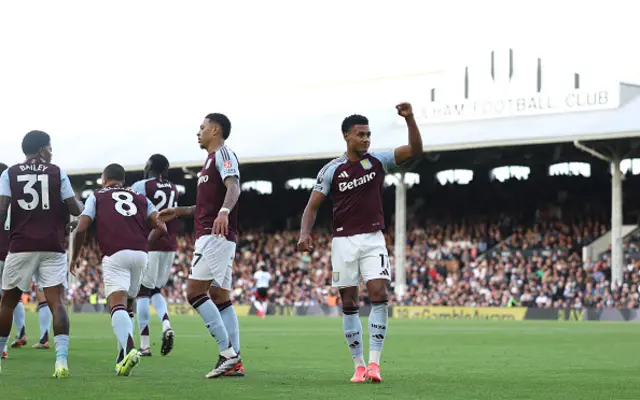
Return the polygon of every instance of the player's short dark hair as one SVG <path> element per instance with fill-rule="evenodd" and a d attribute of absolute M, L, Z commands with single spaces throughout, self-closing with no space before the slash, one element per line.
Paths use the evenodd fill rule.
<path fill-rule="evenodd" d="M 227 139 L 230 135 L 231 127 L 231 123 L 227 116 L 223 114 L 219 113 L 211 113 L 206 116 L 206 119 L 210 120 L 211 122 L 219 124 L 221 126 L 222 130 L 223 139 Z"/>
<path fill-rule="evenodd" d="M 104 169 L 103 174 L 104 178 L 109 181 L 114 181 L 125 182 L 125 171 L 124 167 L 119 164 L 114 163 L 109 165 Z"/>
<path fill-rule="evenodd" d="M 353 126 L 358 125 L 368 125 L 369 123 L 368 119 L 364 116 L 356 114 L 347 117 L 343 120 L 342 125 L 342 132 L 345 133 L 349 132 L 349 131 Z"/>
<path fill-rule="evenodd" d="M 22 150 L 25 155 L 30 155 L 38 153 L 40 150 L 42 148 L 50 145 L 51 140 L 49 135 L 42 131 L 34 130 L 27 133 L 24 137 L 22 143 Z"/>
<path fill-rule="evenodd" d="M 154 154 L 149 158 L 150 164 L 150 170 L 158 173 L 162 173 L 169 169 L 170 165 L 168 159 L 164 155 L 158 154 Z"/>
<path fill-rule="evenodd" d="M 8 167 L 6 164 L 2 163 L 0 163 L 0 174 L 5 171 L 5 170 L 9 168 Z"/>

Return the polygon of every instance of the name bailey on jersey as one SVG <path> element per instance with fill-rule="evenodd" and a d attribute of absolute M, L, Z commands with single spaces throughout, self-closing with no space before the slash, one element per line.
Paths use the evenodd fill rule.
<path fill-rule="evenodd" d="M 371 181 L 376 177 L 376 171 L 370 173 L 354 179 L 350 181 L 346 182 L 340 182 L 338 186 L 340 192 L 343 192 L 347 190 L 351 190 L 355 188 Z"/>
<path fill-rule="evenodd" d="M 22 172 L 27 171 L 42 172 L 46 171 L 49 167 L 45 165 L 41 164 L 21 164 L 23 165 L 19 165 L 19 167 Z"/>

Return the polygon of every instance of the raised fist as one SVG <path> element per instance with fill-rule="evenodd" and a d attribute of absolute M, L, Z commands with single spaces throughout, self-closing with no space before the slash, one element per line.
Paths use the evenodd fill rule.
<path fill-rule="evenodd" d="M 397 105 L 396 104 L 397 114 L 405 118 L 409 117 L 413 115 L 413 112 L 412 107 L 410 103 L 405 102 Z"/>

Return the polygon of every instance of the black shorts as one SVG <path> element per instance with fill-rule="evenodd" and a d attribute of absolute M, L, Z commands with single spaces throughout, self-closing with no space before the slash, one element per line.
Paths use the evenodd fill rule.
<path fill-rule="evenodd" d="M 257 289 L 257 298 L 260 300 L 266 300 L 267 298 L 268 288 L 264 287 Z"/>

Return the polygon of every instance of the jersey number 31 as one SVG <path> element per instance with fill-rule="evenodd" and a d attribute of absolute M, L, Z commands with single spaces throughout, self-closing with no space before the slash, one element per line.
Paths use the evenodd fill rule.
<path fill-rule="evenodd" d="M 18 175 L 16 178 L 17 182 L 21 183 L 25 183 L 23 189 L 23 194 L 31 197 L 31 201 L 27 201 L 24 199 L 20 199 L 16 202 L 22 209 L 28 211 L 33 210 L 40 206 L 44 210 L 50 210 L 49 185 L 49 176 L 45 174 L 36 175 L 34 174 L 26 174 L 24 175 Z M 35 187 L 36 183 L 40 183 L 40 192 L 39 194 Z"/>

